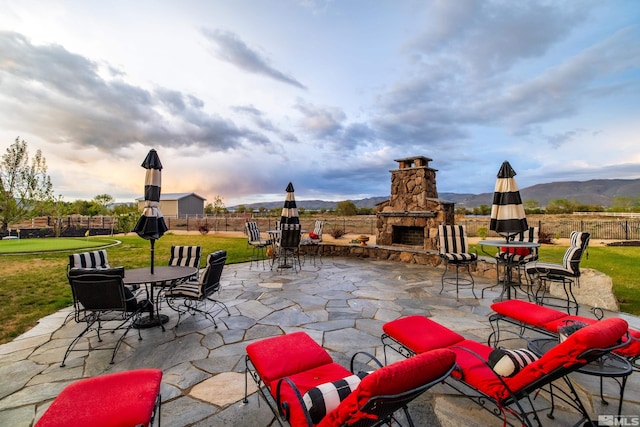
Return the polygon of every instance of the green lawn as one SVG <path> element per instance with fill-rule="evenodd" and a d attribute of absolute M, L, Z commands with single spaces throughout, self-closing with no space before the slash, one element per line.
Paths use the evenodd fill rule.
<path fill-rule="evenodd" d="M 0 306 L 0 344 L 9 341 L 32 327 L 38 319 L 72 304 L 72 297 L 66 274 L 69 254 L 80 251 L 75 249 L 70 251 L 8 255 L 0 255 L 0 293 L 4 302 Z M 202 267 L 206 261 L 206 255 L 218 249 L 225 249 L 228 253 L 227 262 L 231 264 L 248 260 L 251 253 L 244 238 L 225 238 L 212 235 L 173 235 L 170 232 L 155 242 L 155 265 L 167 265 L 171 245 L 199 245 L 203 247 Z M 150 242 L 135 235 L 125 237 L 117 236 L 121 244 L 107 248 L 110 265 L 131 268 L 148 266 L 150 262 Z M 99 247 L 114 240 L 91 237 L 87 239 L 60 239 L 81 241 L 89 246 L 95 241 Z M 30 240 L 35 244 L 55 245 L 54 241 L 58 239 L 25 239 L 24 243 Z M 2 241 L 10 244 L 16 241 Z"/>
<path fill-rule="evenodd" d="M 8 254 L 27 253 L 47 251 L 71 251 L 83 248 L 91 248 L 109 245 L 115 243 L 116 239 L 94 238 L 47 238 L 43 239 L 26 239 L 0 240 L 0 254 Z"/>

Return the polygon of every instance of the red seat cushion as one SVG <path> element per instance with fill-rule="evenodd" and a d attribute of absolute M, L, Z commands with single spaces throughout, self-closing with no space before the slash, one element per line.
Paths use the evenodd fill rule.
<path fill-rule="evenodd" d="M 395 339 L 414 352 L 418 354 L 435 349 L 448 347 L 457 343 L 465 339 L 463 336 L 435 322 L 424 316 L 417 315 L 402 318 L 388 322 L 383 325 L 383 331 L 388 335 Z"/>
<path fill-rule="evenodd" d="M 598 322 L 598 321 L 594 319 L 581 316 L 568 315 L 563 318 L 560 318 L 544 324 L 543 329 L 547 330 L 553 333 L 558 333 L 558 328 L 576 322 L 581 322 L 587 324 L 592 324 Z"/>
<path fill-rule="evenodd" d="M 640 331 L 629 329 L 630 337 L 634 339 L 627 345 L 613 352 L 624 357 L 636 357 L 640 355 Z"/>
<path fill-rule="evenodd" d="M 629 328 L 627 322 L 618 318 L 608 318 L 583 328 L 575 332 L 564 341 L 551 349 L 537 361 L 528 365 L 514 377 L 505 379 L 508 386 L 515 392 L 522 389 L 536 380 L 560 368 L 566 368 L 584 364 L 585 360 L 580 357 L 585 350 L 592 349 L 605 349 L 616 345 Z"/>
<path fill-rule="evenodd" d="M 523 256 L 523 257 L 528 255 L 531 254 L 531 249 L 527 248 L 511 247 L 510 248 L 506 247 L 501 247 L 500 250 L 502 253 L 520 255 L 518 256 Z"/>
<path fill-rule="evenodd" d="M 324 427 L 349 425 L 366 418 L 376 418 L 373 414 L 363 412 L 359 409 L 366 404 L 372 397 L 399 394 L 416 388 L 429 383 L 444 375 L 455 363 L 455 353 L 448 349 L 437 349 L 408 358 L 379 369 L 368 375 L 361 381 L 359 386 L 332 412 L 325 417 L 317 426 Z"/>
<path fill-rule="evenodd" d="M 246 347 L 247 354 L 253 365 L 265 384 L 269 384 L 281 378 L 297 374 L 333 362 L 331 356 L 305 332 L 296 332 L 290 334 L 269 338 L 250 344 Z"/>
<path fill-rule="evenodd" d="M 459 368 L 452 376 L 496 399 L 501 400 L 506 393 L 501 379 L 486 362 L 493 348 L 484 344 L 471 340 L 465 340 L 450 348 L 456 353 L 456 362 Z"/>
<path fill-rule="evenodd" d="M 148 425 L 159 394 L 162 375 L 162 371 L 157 369 L 143 369 L 103 375 L 78 381 L 67 386 L 52 403 L 36 424 L 36 427 L 120 427 L 142 425 Z"/>
<path fill-rule="evenodd" d="M 491 307 L 495 312 L 502 315 L 522 322 L 529 325 L 542 328 L 544 324 L 568 316 L 566 313 L 550 308 L 537 305 L 529 302 L 518 300 L 510 300 L 492 304 Z"/>

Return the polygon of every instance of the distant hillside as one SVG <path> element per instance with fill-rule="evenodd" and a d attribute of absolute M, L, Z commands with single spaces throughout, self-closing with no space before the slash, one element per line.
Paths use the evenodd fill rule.
<path fill-rule="evenodd" d="M 589 205 L 611 206 L 615 197 L 624 197 L 637 198 L 640 194 L 640 179 L 632 180 L 624 180 L 620 179 L 604 180 L 554 182 L 532 186 L 520 189 L 522 200 L 536 200 L 541 207 L 546 206 L 551 200 L 566 199 Z M 482 205 L 491 205 L 494 192 L 481 194 L 449 193 L 439 193 L 440 199 L 455 203 L 456 205 L 468 208 L 478 207 Z M 338 202 L 315 200 L 296 200 L 297 207 L 309 210 L 335 210 Z M 389 196 L 380 196 L 351 201 L 359 208 L 372 208 L 389 198 Z M 257 210 L 262 207 L 269 210 L 283 206 L 283 200 L 279 201 L 248 204 L 243 206 Z M 234 210 L 238 206 L 233 206 L 228 208 Z"/>
<path fill-rule="evenodd" d="M 520 189 L 522 201 L 536 200 L 541 207 L 545 206 L 552 200 L 564 199 L 576 201 L 583 204 L 592 205 L 611 206 L 615 197 L 626 197 L 637 198 L 640 194 L 640 179 L 632 180 L 623 180 L 619 179 L 607 180 L 597 179 L 599 180 L 555 182 L 536 185 Z M 452 201 L 461 206 L 469 208 L 478 207 L 482 205 L 491 205 L 493 197 L 493 192 L 459 198 L 457 194 L 449 200 L 442 193 L 441 198 Z"/>

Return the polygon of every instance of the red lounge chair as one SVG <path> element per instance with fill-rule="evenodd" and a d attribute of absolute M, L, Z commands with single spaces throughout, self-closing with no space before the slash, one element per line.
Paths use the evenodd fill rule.
<path fill-rule="evenodd" d="M 444 382 L 494 415 L 502 419 L 505 424 L 512 423 L 511 414 L 517 418 L 517 424 L 529 426 L 542 425 L 537 413 L 544 408 L 535 407 L 532 396 L 541 391 L 551 391 L 551 406 L 548 416 L 553 417 L 554 399 L 559 399 L 579 412 L 582 416 L 578 424 L 591 419 L 566 375 L 622 345 L 619 340 L 627 333 L 628 325 L 623 319 L 611 318 L 586 327 L 576 332 L 547 352 L 534 362 L 527 365 L 510 377 L 503 377 L 497 374 L 487 362 L 493 347 L 471 340 L 423 316 L 415 316 L 402 318 L 386 323 L 383 327 L 382 341 L 386 357 L 386 351 L 388 347 L 407 357 L 440 348 L 449 348 L 455 352 L 457 368 Z M 555 386 L 551 382 L 562 379 L 568 390 Z M 526 407 L 535 408 L 527 412 Z"/>
<path fill-rule="evenodd" d="M 67 386 L 50 405 L 40 419 L 36 422 L 35 427 L 123 427 L 146 426 L 154 425 L 156 414 L 160 426 L 160 407 L 161 401 L 160 390 L 162 371 L 157 369 L 141 369 L 98 376 L 78 381 Z"/>
<path fill-rule="evenodd" d="M 450 374 L 455 365 L 455 355 L 451 350 L 441 349 L 377 369 L 363 377 L 358 384 L 345 388 L 344 382 L 354 376 L 355 359 L 359 355 L 365 355 L 368 362 L 373 361 L 382 366 L 373 356 L 365 353 L 356 353 L 351 360 L 351 371 L 334 362 L 326 351 L 304 332 L 297 332 L 255 342 L 247 346 L 245 381 L 247 387 L 249 374 L 257 385 L 260 394 L 270 407 L 280 425 L 286 422 L 291 426 L 321 427 L 336 426 L 378 426 L 395 420 L 394 413 L 402 408 L 411 426 L 412 422 L 406 405 L 415 398 Z M 332 396 L 326 395 L 324 400 L 308 409 L 311 396 L 320 390 L 327 390 L 327 386 L 339 388 Z M 245 404 L 247 401 L 247 388 L 245 388 Z M 342 394 L 338 400 L 337 394 Z"/>
<path fill-rule="evenodd" d="M 490 340 L 496 345 L 500 340 L 500 321 L 506 322 L 522 328 L 534 330 L 553 337 L 557 336 L 559 327 L 569 323 L 578 322 L 589 324 L 597 323 L 598 320 L 582 316 L 570 315 L 562 311 L 519 300 L 510 300 L 492 304 L 491 308 L 495 313 L 489 317 L 493 330 Z M 640 331 L 629 328 L 629 344 L 612 352 L 628 359 L 636 370 L 640 370 Z"/>

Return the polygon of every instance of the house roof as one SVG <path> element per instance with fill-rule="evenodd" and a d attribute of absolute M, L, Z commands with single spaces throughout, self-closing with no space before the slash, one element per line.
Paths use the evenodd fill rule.
<path fill-rule="evenodd" d="M 204 201 L 207 199 L 195 193 L 161 193 L 160 198 L 161 201 L 167 201 L 180 200 L 185 198 L 191 196 L 198 198 Z M 135 199 L 137 200 L 135 201 L 144 201 L 144 197 L 139 197 Z"/>

